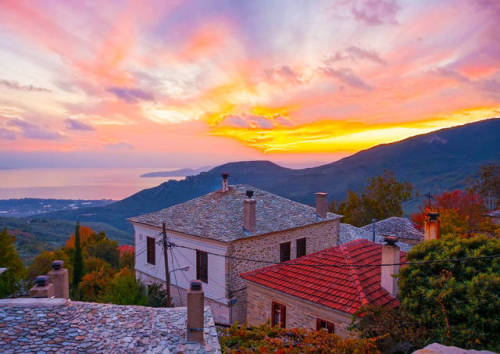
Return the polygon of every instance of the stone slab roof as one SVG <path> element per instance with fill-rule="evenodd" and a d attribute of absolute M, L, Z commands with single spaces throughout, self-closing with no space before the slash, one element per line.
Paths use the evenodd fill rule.
<path fill-rule="evenodd" d="M 354 314 L 362 305 L 369 304 L 379 306 L 396 306 L 399 302 L 388 293 L 381 285 L 381 267 L 352 267 L 352 265 L 372 265 L 381 263 L 381 245 L 366 240 L 360 239 L 341 246 L 337 246 L 317 252 L 289 261 L 241 274 L 241 277 L 247 280 L 278 291 L 349 314 Z M 405 262 L 406 253 L 401 252 L 400 261 Z"/>
<path fill-rule="evenodd" d="M 26 298 L 22 299 L 0 299 L 0 348 L 2 353 L 26 352 L 83 352 L 106 353 L 130 352 L 167 353 L 221 353 L 216 330 L 210 309 L 205 307 L 205 345 L 185 343 L 187 313 L 185 307 L 169 308 L 156 308 L 137 306 L 128 306 L 69 301 L 62 299 L 42 299 Z"/>
<path fill-rule="evenodd" d="M 316 214 L 316 208 L 261 190 L 249 185 L 231 185 L 228 192 L 216 191 L 180 204 L 152 213 L 130 218 L 129 221 L 160 227 L 164 221 L 168 230 L 209 238 L 225 242 L 229 242 L 248 237 L 300 227 L 339 218 L 342 216 L 328 212 L 324 220 Z M 256 203 L 256 232 L 250 233 L 243 230 L 243 202 L 246 198 L 246 190 L 253 190 Z"/>
<path fill-rule="evenodd" d="M 419 230 L 415 228 L 413 224 L 409 219 L 401 217 L 392 217 L 375 222 L 376 233 L 382 235 L 392 236 L 396 236 L 400 239 L 422 240 L 424 235 Z M 372 231 L 373 224 L 369 224 L 362 227 L 363 230 L 370 232 Z"/>
<path fill-rule="evenodd" d="M 340 223 L 339 230 L 339 246 L 355 240 L 362 239 L 372 241 L 373 237 L 372 230 L 366 230 L 363 228 L 359 228 L 349 224 Z M 414 246 L 404 242 L 406 239 L 402 239 L 396 243 L 402 251 L 407 252 Z M 376 232 L 375 239 L 375 243 L 383 244 L 384 242 L 385 235 Z"/>

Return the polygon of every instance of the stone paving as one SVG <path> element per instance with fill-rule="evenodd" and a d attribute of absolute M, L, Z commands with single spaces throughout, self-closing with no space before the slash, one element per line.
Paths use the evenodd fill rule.
<path fill-rule="evenodd" d="M 0 300 L 0 352 L 5 353 L 120 353 L 124 352 L 169 353 L 221 353 L 216 328 L 209 308 L 205 307 L 205 346 L 186 343 L 186 307 L 168 308 L 156 308 L 67 301 L 63 299 L 27 299 L 8 299 Z"/>

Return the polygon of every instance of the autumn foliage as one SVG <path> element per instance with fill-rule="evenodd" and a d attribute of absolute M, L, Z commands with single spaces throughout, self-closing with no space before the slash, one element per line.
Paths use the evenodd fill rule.
<path fill-rule="evenodd" d="M 376 344 L 378 338 L 364 339 L 349 338 L 343 339 L 335 334 L 331 334 L 324 330 L 315 331 L 303 328 L 296 328 L 290 329 L 275 327 L 271 327 L 269 323 L 256 327 L 248 328 L 244 325 L 240 327 L 235 323 L 230 328 L 226 329 L 220 337 L 222 351 L 226 353 L 347 353 L 358 353 L 362 354 L 375 353 L 379 353 Z"/>

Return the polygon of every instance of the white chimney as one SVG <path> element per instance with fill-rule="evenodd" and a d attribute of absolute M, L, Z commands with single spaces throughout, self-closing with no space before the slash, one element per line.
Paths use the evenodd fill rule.
<path fill-rule="evenodd" d="M 324 219 L 326 218 L 328 210 L 328 194 L 323 192 L 319 192 L 317 193 L 316 194 L 316 211 L 317 215 Z"/>
<path fill-rule="evenodd" d="M 229 175 L 228 173 L 222 173 L 222 187 L 221 191 L 224 192 L 230 191 L 229 190 L 228 179 Z"/>
<path fill-rule="evenodd" d="M 398 287 L 397 278 L 394 278 L 393 275 L 398 274 L 400 266 L 399 267 L 400 259 L 400 248 L 396 244 L 398 238 L 393 236 L 389 236 L 385 238 L 385 243 L 382 247 L 382 260 L 381 262 L 383 266 L 381 266 L 381 286 L 391 294 L 395 298 L 398 292 Z M 391 264 L 385 266 L 383 264 Z"/>
<path fill-rule="evenodd" d="M 256 201 L 253 197 L 254 192 L 248 189 L 246 193 L 247 199 L 244 200 L 243 211 L 243 229 L 251 233 L 255 232 L 256 228 Z"/>

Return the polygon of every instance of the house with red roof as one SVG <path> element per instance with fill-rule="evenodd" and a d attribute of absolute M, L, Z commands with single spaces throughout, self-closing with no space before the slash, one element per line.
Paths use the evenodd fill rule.
<path fill-rule="evenodd" d="M 344 337 L 348 336 L 347 327 L 351 324 L 352 315 L 365 304 L 397 306 L 397 279 L 392 275 L 399 273 L 399 264 L 405 261 L 406 253 L 402 252 L 396 244 L 397 238 L 387 236 L 385 244 L 379 244 L 363 239 L 352 241 L 340 246 L 336 246 L 285 262 L 242 274 L 241 277 L 247 281 L 247 321 L 250 326 L 259 325 L 270 320 L 272 325 L 291 328 L 302 327 L 314 329 L 324 329 Z"/>

